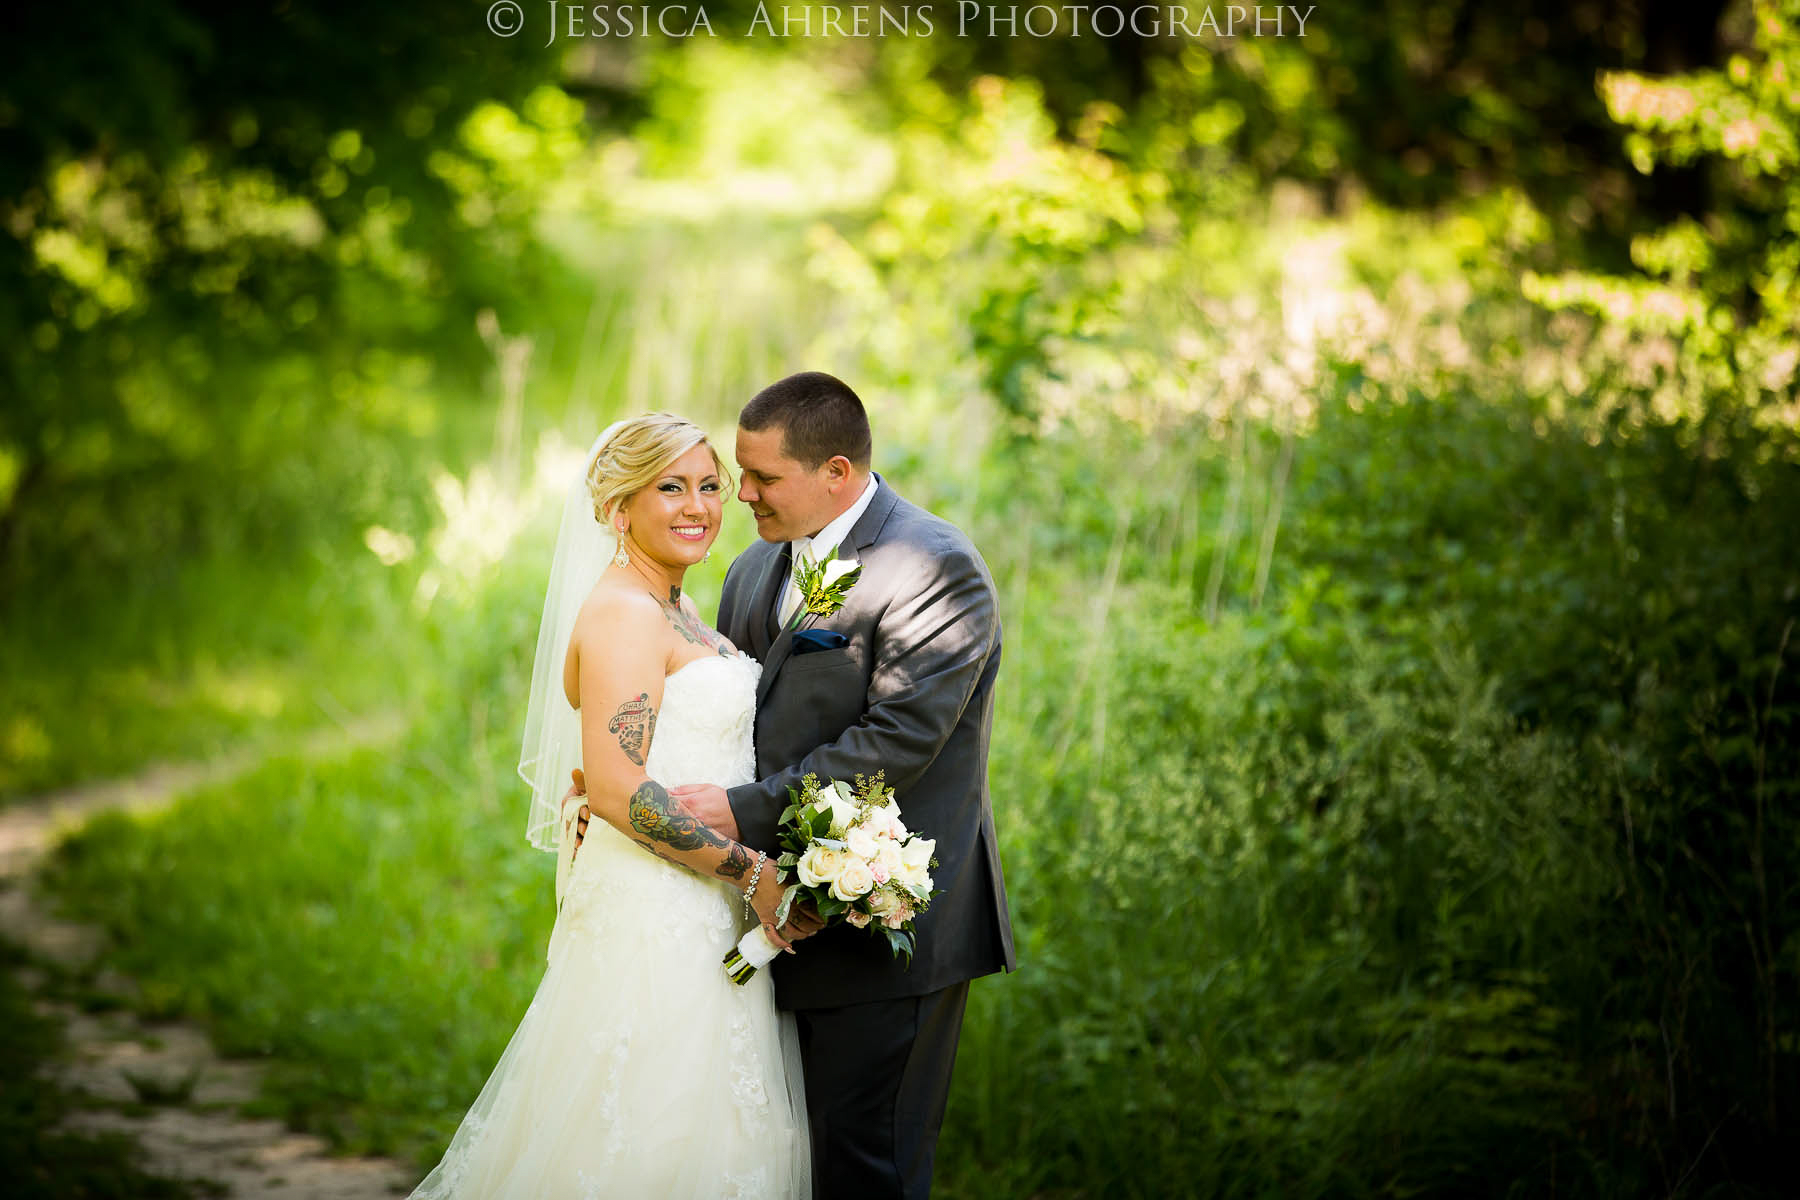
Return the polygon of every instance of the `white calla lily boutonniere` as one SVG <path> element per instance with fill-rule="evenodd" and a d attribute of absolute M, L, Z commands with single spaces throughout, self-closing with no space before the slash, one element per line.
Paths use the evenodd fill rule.
<path fill-rule="evenodd" d="M 806 616 L 828 616 L 842 609 L 847 594 L 860 577 L 862 563 L 852 560 L 839 560 L 835 556 L 838 547 L 834 546 L 816 559 L 803 559 L 795 565 L 794 580 L 801 602 L 795 611 L 790 629 L 796 628 Z"/>

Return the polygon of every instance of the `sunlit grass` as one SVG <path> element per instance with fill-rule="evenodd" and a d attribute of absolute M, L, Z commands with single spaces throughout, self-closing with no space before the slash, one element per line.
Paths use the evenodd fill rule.
<path fill-rule="evenodd" d="M 83 781 L 132 774 L 169 759 L 204 759 L 227 750 L 258 746 L 276 749 L 299 732 L 343 722 L 356 714 L 392 706 L 389 688 L 358 665 L 376 648 L 391 644 L 394 629 L 411 618 L 406 600 L 374 558 L 345 548 L 334 571 L 320 574 L 317 562 L 220 557 L 189 563 L 154 587 L 119 586 L 96 593 L 74 591 L 61 602 L 15 606 L 0 639 L 9 678 L 0 706 L 0 798 Z M 298 653 L 305 640 L 327 630 L 337 650 L 328 654 Z"/>

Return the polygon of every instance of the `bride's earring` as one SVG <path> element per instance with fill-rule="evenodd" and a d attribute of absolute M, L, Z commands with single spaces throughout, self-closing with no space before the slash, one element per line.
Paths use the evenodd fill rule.
<path fill-rule="evenodd" d="M 612 565 L 618 567 L 624 567 L 629 565 L 630 561 L 625 551 L 624 542 L 625 529 L 621 525 L 618 529 L 618 538 L 616 551 L 611 561 Z"/>
<path fill-rule="evenodd" d="M 710 561 L 711 555 L 711 551 L 709 547 L 703 555 L 703 562 L 707 562 Z"/>

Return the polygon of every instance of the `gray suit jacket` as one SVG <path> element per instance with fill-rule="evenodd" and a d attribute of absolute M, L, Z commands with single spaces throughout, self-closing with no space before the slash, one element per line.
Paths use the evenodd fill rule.
<path fill-rule="evenodd" d="M 987 781 L 987 760 L 1001 639 L 996 592 L 986 564 L 960 529 L 902 499 L 884 482 L 837 552 L 864 567 L 840 611 L 802 624 L 845 634 L 848 646 L 793 655 L 791 633 L 779 630 L 772 610 L 788 571 L 788 545 L 756 542 L 733 561 L 724 585 L 717 628 L 762 663 L 755 732 L 759 780 L 727 791 L 744 843 L 774 853 L 778 818 L 806 773 L 828 780 L 885 770 L 908 827 L 936 840 L 935 885 L 944 892 L 918 920 L 916 950 L 909 969 L 871 932 L 838 925 L 804 941 L 773 965 L 777 1002 L 783 1008 L 817 1008 L 918 995 L 1016 965 Z"/>

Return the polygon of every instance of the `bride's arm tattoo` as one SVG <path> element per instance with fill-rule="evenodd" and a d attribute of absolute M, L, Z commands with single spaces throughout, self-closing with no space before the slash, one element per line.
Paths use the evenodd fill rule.
<path fill-rule="evenodd" d="M 666 790 L 654 780 L 646 780 L 631 797 L 628 806 L 628 818 L 633 827 L 645 836 L 647 848 L 657 852 L 656 842 L 676 850 L 693 851 L 707 846 L 726 847 L 731 843 L 695 817 L 670 797 Z"/>
<path fill-rule="evenodd" d="M 751 862 L 747 849 L 740 844 L 733 842 L 728 848 L 725 859 L 715 868 L 715 874 L 730 879 L 740 879 L 750 870 Z"/>
<path fill-rule="evenodd" d="M 608 731 L 616 735 L 622 751 L 633 764 L 643 767 L 648 746 L 654 733 L 656 713 L 650 705 L 647 693 L 640 693 L 636 698 L 626 701 L 609 721 Z"/>
<path fill-rule="evenodd" d="M 646 780 L 629 799 L 627 813 L 630 825 L 643 836 L 636 839 L 644 848 L 670 861 L 679 861 L 663 850 L 694 851 L 710 847 L 724 849 L 724 859 L 715 866 L 714 873 L 727 879 L 739 879 L 750 870 L 750 857 L 745 847 L 723 836 L 696 818 L 671 797 L 663 787 L 654 780 Z"/>

